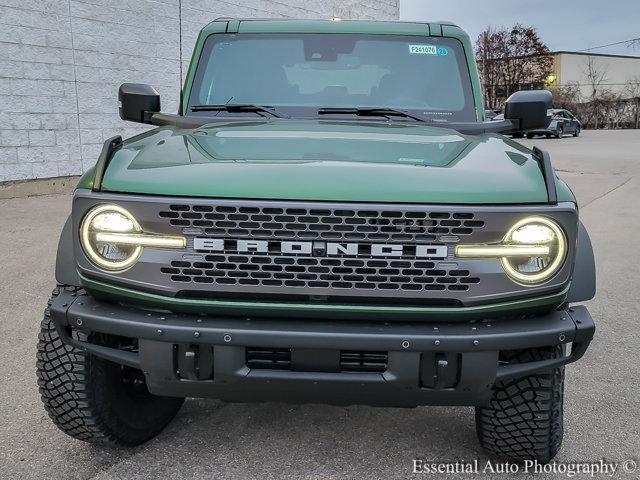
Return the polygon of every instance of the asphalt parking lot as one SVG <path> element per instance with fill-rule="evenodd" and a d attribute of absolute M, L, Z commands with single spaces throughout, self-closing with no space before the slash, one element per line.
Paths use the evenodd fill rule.
<path fill-rule="evenodd" d="M 375 478 L 386 479 L 411 477 L 413 458 L 446 461 L 485 459 L 476 441 L 472 408 L 375 409 L 364 407 L 294 406 L 282 404 L 239 405 L 207 400 L 189 400 L 167 430 L 147 444 L 131 450 L 107 449 L 73 440 L 55 429 L 41 406 L 35 379 L 35 345 L 42 311 L 54 283 L 53 270 L 58 234 L 71 206 L 68 194 L 0 200 L 1 297 L 0 308 L 0 479 L 55 478 L 151 478 L 300 479 Z M 598 295 L 588 304 L 598 328 L 595 340 L 582 361 L 567 368 L 564 444 L 558 462 L 637 459 L 640 455 L 640 328 L 640 260 L 637 253 L 640 236 L 640 131 L 585 131 L 580 138 L 524 140 L 527 145 L 538 144 L 550 151 L 554 165 L 578 196 L 582 219 L 591 234 L 598 265 Z M 618 474 L 615 478 L 638 478 L 638 471 L 633 475 Z"/>

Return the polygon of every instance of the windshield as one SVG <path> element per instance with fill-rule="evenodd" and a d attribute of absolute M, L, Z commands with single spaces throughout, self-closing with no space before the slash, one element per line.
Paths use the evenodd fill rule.
<path fill-rule="evenodd" d="M 188 114 L 212 116 L 211 112 L 193 112 L 193 106 L 232 104 L 247 104 L 273 107 L 279 113 L 294 116 L 316 116 L 320 108 L 388 108 L 410 112 L 428 121 L 443 122 L 476 120 L 469 73 L 462 44 L 453 38 L 384 35 L 318 34 L 216 34 L 208 37 L 199 61 L 189 102 Z M 243 112 L 242 115 L 255 115 L 259 112 Z M 229 113 L 220 111 L 212 114 L 225 115 Z"/>

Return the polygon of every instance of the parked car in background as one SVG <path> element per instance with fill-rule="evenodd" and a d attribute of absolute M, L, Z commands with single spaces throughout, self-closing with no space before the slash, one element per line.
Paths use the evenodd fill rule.
<path fill-rule="evenodd" d="M 490 110 L 492 109 L 486 109 L 485 112 L 485 118 L 487 121 L 491 121 L 495 120 L 498 115 L 499 115 L 500 111 Z M 502 114 L 502 118 L 499 120 L 504 120 L 504 116 Z"/>
<path fill-rule="evenodd" d="M 531 130 L 526 132 L 527 139 L 539 135 L 543 135 L 549 138 L 553 136 L 557 138 L 561 138 L 566 134 L 571 134 L 575 137 L 579 136 L 581 129 L 581 123 L 572 113 L 567 110 L 561 109 L 554 109 L 549 112 L 551 115 L 551 123 L 547 129 L 535 130 Z"/>
<path fill-rule="evenodd" d="M 486 119 L 492 121 L 496 122 L 500 122 L 505 120 L 504 116 L 504 112 L 496 115 L 492 118 L 488 118 Z M 512 131 L 510 134 L 512 138 L 522 138 L 525 136 L 525 132 L 521 131 Z"/>

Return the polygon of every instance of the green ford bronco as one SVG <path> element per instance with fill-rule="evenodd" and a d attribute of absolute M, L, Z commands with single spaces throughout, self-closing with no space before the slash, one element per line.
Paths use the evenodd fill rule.
<path fill-rule="evenodd" d="M 42 322 L 37 355 L 38 384 L 46 410 L 59 429 L 78 439 L 129 446 L 145 442 L 160 432 L 177 413 L 186 397 L 210 397 L 232 402 L 268 401 L 409 407 L 428 405 L 475 406 L 479 444 L 496 458 L 550 460 L 559 450 L 563 435 L 564 366 L 585 354 L 596 326 L 585 308 L 574 303 L 591 299 L 595 292 L 595 266 L 589 237 L 579 220 L 575 196 L 556 175 L 546 151 L 526 148 L 501 134 L 547 127 L 552 94 L 545 91 L 521 91 L 508 98 L 504 121 L 485 121 L 480 83 L 469 37 L 454 24 L 338 21 L 217 20 L 207 25 L 199 35 L 176 114 L 160 113 L 160 96 L 150 85 L 122 84 L 119 93 L 121 118 L 158 127 L 124 141 L 119 136 L 107 140 L 94 168 L 84 174 L 74 194 L 72 212 L 63 229 L 57 254 L 56 287 Z"/>

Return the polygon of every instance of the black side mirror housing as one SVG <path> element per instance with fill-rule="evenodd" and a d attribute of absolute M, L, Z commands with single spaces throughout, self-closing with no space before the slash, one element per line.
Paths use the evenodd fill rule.
<path fill-rule="evenodd" d="M 160 112 L 160 95 L 152 86 L 144 84 L 125 83 L 120 86 L 118 96 L 120 104 L 119 112 L 121 119 L 134 122 L 143 123 L 149 123 L 152 114 Z"/>
<path fill-rule="evenodd" d="M 513 93 L 507 100 L 505 106 L 505 119 L 511 121 L 514 126 L 514 131 L 523 131 L 547 128 L 550 123 L 550 119 L 548 115 L 548 110 L 552 108 L 553 102 L 553 97 L 550 91 L 544 90 L 524 90 Z"/>

